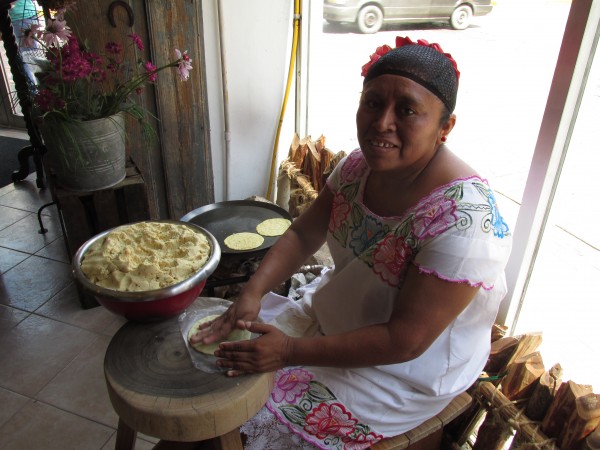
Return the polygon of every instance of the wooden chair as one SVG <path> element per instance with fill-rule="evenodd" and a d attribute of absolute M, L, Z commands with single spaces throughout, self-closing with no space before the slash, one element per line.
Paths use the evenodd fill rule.
<path fill-rule="evenodd" d="M 421 424 L 417 427 L 401 435 L 383 440 L 372 446 L 371 449 L 376 450 L 399 450 L 403 449 L 412 450 L 439 450 L 441 445 L 444 427 L 453 420 L 468 409 L 472 402 L 472 398 L 468 393 L 464 392 L 453 399 L 449 405 L 437 415 Z"/>

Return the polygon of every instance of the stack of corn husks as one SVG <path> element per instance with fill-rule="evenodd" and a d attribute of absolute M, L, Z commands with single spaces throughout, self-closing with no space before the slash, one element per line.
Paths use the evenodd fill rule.
<path fill-rule="evenodd" d="M 335 166 L 347 154 L 342 151 L 335 154 L 325 147 L 325 138 L 322 134 L 317 140 L 312 140 L 310 135 L 302 138 L 295 134 L 291 143 L 288 158 L 280 164 L 277 188 L 277 198 L 276 203 L 289 211 L 292 217 L 297 217 L 305 210 L 316 197 L 325 184 L 327 178 Z"/>

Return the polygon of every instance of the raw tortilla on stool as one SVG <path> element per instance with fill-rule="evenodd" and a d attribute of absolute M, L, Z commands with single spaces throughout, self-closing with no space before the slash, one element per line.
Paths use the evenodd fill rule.
<path fill-rule="evenodd" d="M 190 338 L 197 333 L 201 325 L 215 319 L 220 315 L 210 315 L 200 319 L 193 324 L 188 333 L 188 341 L 191 347 L 202 353 L 210 355 L 214 355 L 214 353 L 218 348 L 220 342 L 229 341 L 237 341 L 250 339 L 251 335 L 250 331 L 246 330 L 235 329 L 224 339 L 220 341 L 209 344 L 195 343 L 191 343 Z"/>

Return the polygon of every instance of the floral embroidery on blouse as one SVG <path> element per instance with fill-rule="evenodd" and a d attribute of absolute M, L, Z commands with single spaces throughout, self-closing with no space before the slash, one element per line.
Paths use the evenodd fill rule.
<path fill-rule="evenodd" d="M 369 447 L 384 437 L 372 431 L 368 425 L 362 424 L 353 415 L 335 396 L 325 385 L 313 379 L 313 375 L 305 369 L 299 368 L 290 368 L 277 371 L 275 378 L 275 386 L 271 394 L 271 400 L 268 406 L 276 415 L 283 415 L 293 431 L 322 448 L 340 450 L 361 450 Z"/>
<path fill-rule="evenodd" d="M 436 237 L 454 227 L 461 232 L 478 225 L 484 233 L 492 232 L 494 236 L 501 239 L 510 234 L 508 226 L 499 213 L 496 200 L 492 191 L 486 183 L 476 176 L 465 180 L 457 180 L 436 189 L 407 211 L 403 217 L 386 219 L 373 214 L 363 205 L 360 197 L 362 184 L 368 171 L 368 167 L 359 150 L 350 154 L 341 169 L 339 189 L 333 192 L 334 198 L 329 224 L 329 231 L 342 247 L 352 249 L 354 255 L 368 265 L 378 277 L 388 285 L 400 287 L 409 264 L 414 259 L 426 240 Z M 464 198 L 465 186 L 472 187 L 482 198 L 475 203 L 467 202 Z"/>

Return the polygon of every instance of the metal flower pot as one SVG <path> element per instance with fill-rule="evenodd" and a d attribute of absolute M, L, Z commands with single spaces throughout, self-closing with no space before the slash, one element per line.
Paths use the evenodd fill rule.
<path fill-rule="evenodd" d="M 120 113 L 109 117 L 87 121 L 72 123 L 62 123 L 58 126 L 45 123 L 41 130 L 47 150 L 45 157 L 49 168 L 57 184 L 66 189 L 82 192 L 94 191 L 109 188 L 121 182 L 126 177 L 126 150 L 125 145 L 124 114 Z"/>

